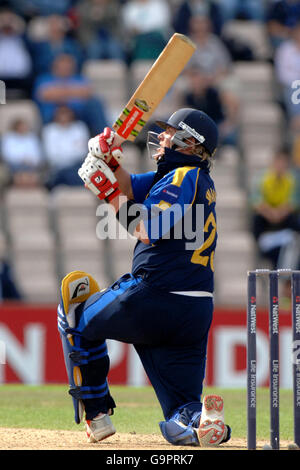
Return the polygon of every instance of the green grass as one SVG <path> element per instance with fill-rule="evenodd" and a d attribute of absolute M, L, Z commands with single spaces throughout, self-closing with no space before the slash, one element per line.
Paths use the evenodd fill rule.
<path fill-rule="evenodd" d="M 83 425 L 76 425 L 73 418 L 73 409 L 67 386 L 54 385 L 48 386 L 0 385 L 0 427 L 28 428 L 74 430 L 81 430 Z M 162 413 L 152 387 L 137 388 L 133 387 L 111 386 L 111 393 L 117 404 L 113 420 L 119 432 L 144 434 L 159 433 L 158 422 L 163 419 Z M 246 438 L 246 391 L 238 389 L 218 389 L 206 388 L 205 393 L 217 393 L 223 396 L 225 404 L 225 413 L 226 423 L 231 425 L 234 438 Z M 293 429 L 292 390 L 281 390 L 280 397 L 280 435 L 283 440 L 293 441 Z M 257 435 L 259 439 L 269 439 L 269 389 L 258 389 L 257 394 L 258 407 L 257 412 Z"/>

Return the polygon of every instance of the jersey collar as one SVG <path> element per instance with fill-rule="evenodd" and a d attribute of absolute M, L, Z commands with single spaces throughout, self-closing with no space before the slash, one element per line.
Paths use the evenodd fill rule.
<path fill-rule="evenodd" d="M 161 179 L 170 172 L 178 168 L 188 166 L 194 166 L 200 168 L 207 173 L 209 173 L 209 167 L 207 161 L 201 161 L 197 155 L 186 155 L 168 148 L 165 148 L 164 156 L 162 160 L 158 162 L 157 167 L 157 171 L 153 180 L 152 187 Z"/>
<path fill-rule="evenodd" d="M 206 172 L 210 172 L 209 171 L 208 161 L 201 161 L 199 156 L 195 155 L 186 155 L 177 151 L 165 147 L 165 151 L 163 159 L 158 163 L 158 169 L 163 168 L 168 172 L 180 167 L 187 166 L 195 166 L 200 168 Z"/>

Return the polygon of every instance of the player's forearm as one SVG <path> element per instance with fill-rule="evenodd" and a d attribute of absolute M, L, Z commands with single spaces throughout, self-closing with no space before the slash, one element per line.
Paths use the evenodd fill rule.
<path fill-rule="evenodd" d="M 119 167 L 114 173 L 119 185 L 119 187 L 121 191 L 129 200 L 133 200 L 134 199 L 132 187 L 131 182 L 131 177 L 130 175 L 123 167 L 119 166 Z"/>
<path fill-rule="evenodd" d="M 131 234 L 134 236 L 139 240 L 146 244 L 150 244 L 150 241 L 146 230 L 143 221 L 140 221 L 136 226 L 134 232 Z M 120 195 L 113 199 L 110 203 L 113 207 L 115 211 L 116 215 L 117 215 L 120 210 L 121 207 L 129 201 L 129 200 L 125 195 L 121 193 Z M 127 225 L 128 222 L 125 223 L 127 232 L 129 227 Z M 124 220 L 123 223 L 124 225 Z"/>

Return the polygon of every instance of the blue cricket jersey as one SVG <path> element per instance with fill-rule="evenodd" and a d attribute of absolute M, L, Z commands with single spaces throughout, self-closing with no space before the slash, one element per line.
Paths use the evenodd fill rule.
<path fill-rule="evenodd" d="M 131 175 L 132 188 L 135 201 L 142 204 L 147 214 L 147 218 L 144 223 L 150 240 L 150 246 L 138 241 L 135 247 L 132 270 L 133 275 L 143 274 L 150 284 L 169 291 L 202 291 L 213 292 L 214 286 L 214 255 L 217 239 L 216 214 L 215 210 L 216 198 L 216 193 L 213 181 L 210 176 L 207 162 L 201 162 L 198 156 L 192 155 L 185 155 L 169 149 L 165 149 L 164 163 L 160 166 L 165 167 L 161 177 L 156 172 L 150 172 L 145 174 Z M 202 241 L 197 245 L 198 240 Z"/>

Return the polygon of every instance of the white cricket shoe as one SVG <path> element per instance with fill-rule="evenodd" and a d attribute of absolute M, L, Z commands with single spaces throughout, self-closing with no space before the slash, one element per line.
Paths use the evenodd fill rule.
<path fill-rule="evenodd" d="M 86 420 L 86 429 L 88 440 L 88 442 L 93 443 L 101 441 L 115 434 L 116 430 L 108 414 L 99 413 L 96 417 L 91 420 Z"/>
<path fill-rule="evenodd" d="M 215 395 L 209 395 L 204 397 L 203 404 L 200 421 L 198 432 L 198 436 L 199 442 L 201 447 L 205 447 L 218 446 L 222 442 L 226 441 L 228 431 L 227 427 L 224 423 L 224 405 L 222 397 Z"/>

